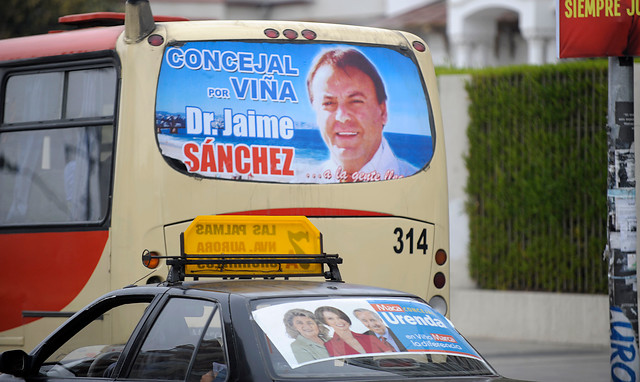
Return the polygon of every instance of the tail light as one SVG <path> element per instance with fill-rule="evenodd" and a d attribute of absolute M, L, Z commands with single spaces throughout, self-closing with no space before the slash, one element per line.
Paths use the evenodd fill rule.
<path fill-rule="evenodd" d="M 436 288 L 440 289 L 443 288 L 446 283 L 446 278 L 445 274 L 441 272 L 437 272 L 434 277 L 433 281 Z"/>
<path fill-rule="evenodd" d="M 317 34 L 313 30 L 305 29 L 299 33 L 292 29 L 286 29 L 282 31 L 282 35 L 288 39 L 293 40 L 299 37 L 300 34 L 303 37 L 308 40 L 313 40 L 317 38 Z M 269 38 L 276 38 L 280 37 L 280 32 L 273 28 L 268 28 L 264 30 L 265 37 L 266 36 Z"/>
<path fill-rule="evenodd" d="M 145 251 L 142 256 L 142 262 L 144 266 L 150 269 L 154 269 L 158 267 L 160 262 L 159 256 L 159 252 L 145 250 Z"/>
<path fill-rule="evenodd" d="M 447 253 L 443 249 L 439 249 L 436 253 L 435 256 L 435 260 L 438 265 L 440 265 L 440 266 L 445 264 L 447 260 Z"/>

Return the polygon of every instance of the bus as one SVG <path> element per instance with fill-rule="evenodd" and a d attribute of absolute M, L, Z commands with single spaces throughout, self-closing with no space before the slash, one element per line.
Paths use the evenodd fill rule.
<path fill-rule="evenodd" d="M 417 294 L 446 315 L 449 309 L 449 242 L 447 182 L 443 129 L 435 74 L 429 50 L 423 39 L 409 33 L 365 27 L 305 22 L 204 20 L 196 21 L 153 15 L 148 0 L 127 0 L 124 13 L 96 13 L 65 16 L 59 20 L 73 30 L 0 40 L 1 115 L 0 134 L 0 262 L 4 270 L 0 295 L 0 350 L 14 348 L 30 349 L 68 317 L 101 294 L 127 285 L 164 282 L 168 267 L 161 258 L 153 272 L 139 262 L 142 252 L 157 256 L 180 254 L 180 235 L 198 215 L 236 215 L 305 216 L 323 233 L 323 252 L 343 257 L 342 277 L 350 282 L 396 289 Z M 273 253 L 268 225 L 261 230 L 265 240 L 245 250 L 255 254 Z M 221 226 L 213 235 L 236 229 Z M 221 253 L 243 243 L 228 243 Z M 293 235 L 292 242 L 309 239 Z"/>

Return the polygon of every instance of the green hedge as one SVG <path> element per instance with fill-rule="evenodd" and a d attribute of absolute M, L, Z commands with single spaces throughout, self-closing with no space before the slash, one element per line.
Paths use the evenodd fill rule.
<path fill-rule="evenodd" d="M 501 68 L 474 71 L 466 88 L 470 98 L 469 153 L 465 159 L 469 175 L 467 186 L 468 203 L 467 210 L 470 220 L 470 273 L 480 288 L 497 289 L 589 293 L 607 293 L 606 262 L 601 258 L 606 242 L 607 136 L 606 132 L 607 98 L 607 61 L 588 61 L 554 65 Z"/>

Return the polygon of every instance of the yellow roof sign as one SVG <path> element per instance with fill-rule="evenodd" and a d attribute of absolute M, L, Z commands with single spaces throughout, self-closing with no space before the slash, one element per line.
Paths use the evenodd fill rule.
<path fill-rule="evenodd" d="M 185 274 L 192 276 L 219 274 L 240 275 L 263 275 L 287 273 L 294 274 L 322 274 L 322 264 L 300 263 L 290 262 L 278 263 L 279 256 L 290 257 L 294 255 L 320 255 L 322 251 L 321 233 L 305 216 L 275 216 L 219 215 L 217 216 L 198 216 L 185 231 L 183 236 L 184 256 L 190 259 L 246 259 L 246 262 L 235 261 L 222 263 L 190 264 L 185 267 Z M 269 261 L 257 261 L 262 259 L 269 259 Z"/>

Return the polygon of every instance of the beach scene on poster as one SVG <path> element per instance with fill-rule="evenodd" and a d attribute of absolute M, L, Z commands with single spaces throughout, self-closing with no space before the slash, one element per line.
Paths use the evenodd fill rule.
<path fill-rule="evenodd" d="M 391 47 L 316 43 L 296 44 L 226 41 L 199 41 L 170 46 L 165 49 L 159 77 L 155 116 L 156 138 L 163 156 L 179 170 L 189 174 L 210 178 L 289 183 L 327 183 L 383 181 L 411 176 L 425 167 L 433 156 L 432 117 L 426 90 L 413 57 Z"/>
<path fill-rule="evenodd" d="M 453 327 L 449 321 L 426 304 L 414 300 L 396 299 L 375 299 L 347 298 L 290 302 L 263 307 L 253 311 L 253 318 L 287 362 L 292 368 L 333 358 L 349 358 L 376 355 L 388 356 L 400 353 L 453 355 L 481 360 L 477 353 Z"/>

